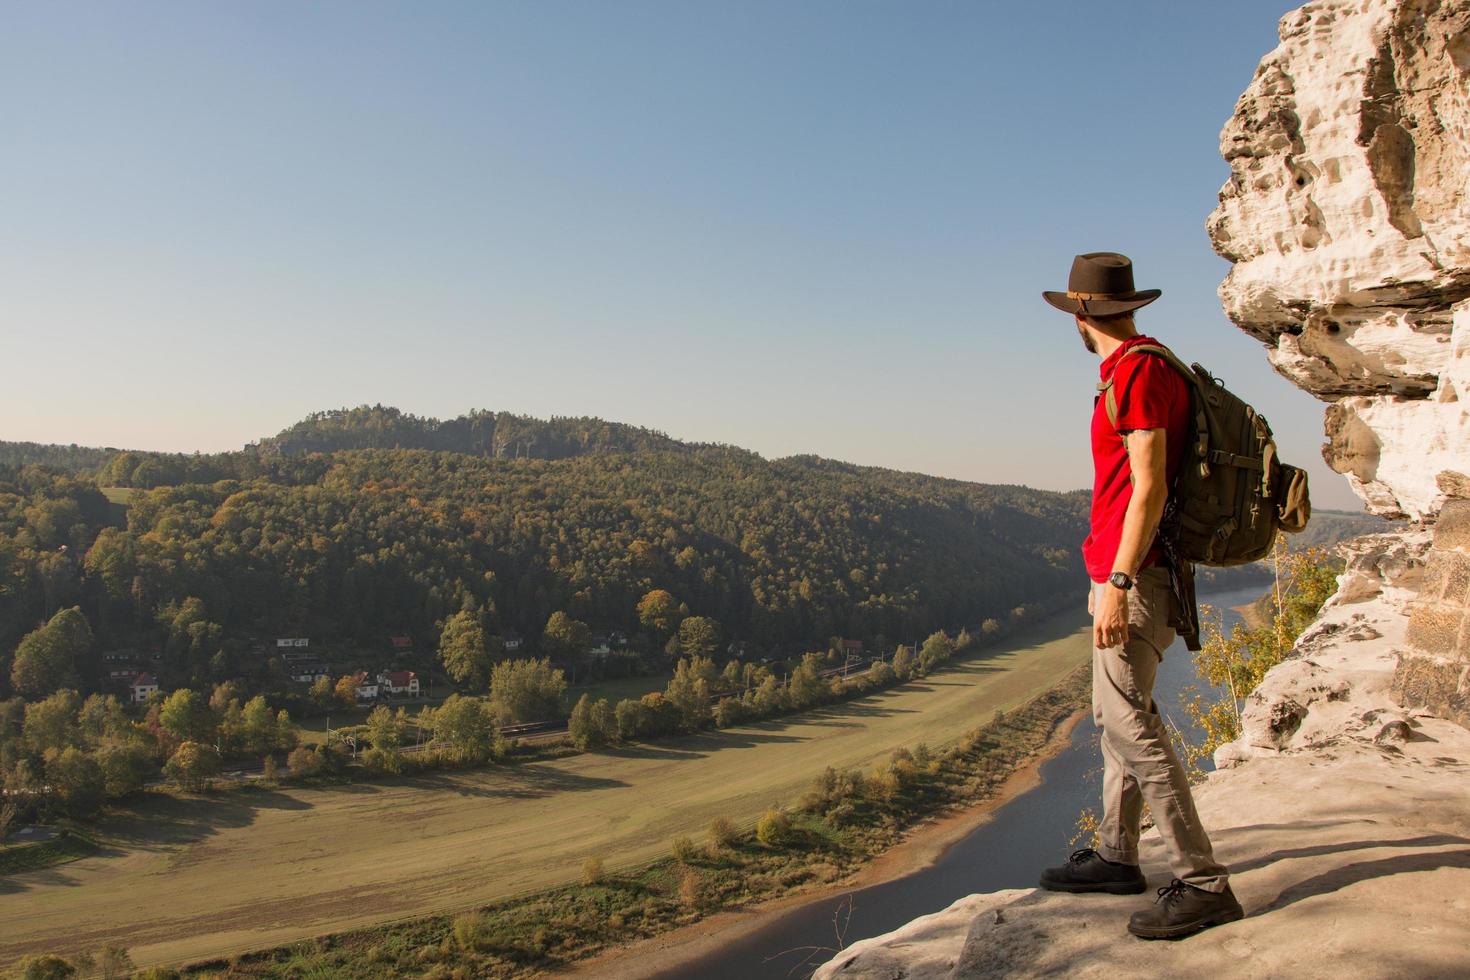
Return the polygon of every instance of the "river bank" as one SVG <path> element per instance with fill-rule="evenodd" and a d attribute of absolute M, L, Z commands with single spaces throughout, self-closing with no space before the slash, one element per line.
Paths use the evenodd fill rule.
<path fill-rule="evenodd" d="M 726 911 L 651 938 L 609 950 L 558 972 L 571 977 L 616 977 L 625 980 L 682 976 L 692 964 L 729 944 L 747 938 L 783 914 L 838 895 L 897 879 L 933 866 L 949 848 L 989 821 L 999 808 L 1039 785 L 1042 766 L 1069 747 L 1078 724 L 1086 718 L 1086 710 L 1077 710 L 1056 727 L 1044 748 L 1006 779 L 998 793 L 991 799 L 935 816 L 911 827 L 900 842 L 871 861 L 855 874 L 843 880 L 782 897 L 750 908 Z"/>

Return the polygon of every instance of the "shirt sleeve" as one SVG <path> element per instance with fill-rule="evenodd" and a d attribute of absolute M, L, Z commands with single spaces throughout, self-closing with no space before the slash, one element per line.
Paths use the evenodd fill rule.
<path fill-rule="evenodd" d="M 1161 358 L 1150 354 L 1135 354 L 1126 357 L 1119 363 L 1114 375 L 1114 393 L 1118 408 L 1116 430 L 1121 433 L 1130 431 L 1167 428 L 1174 407 L 1178 398 L 1181 380 L 1172 367 Z"/>

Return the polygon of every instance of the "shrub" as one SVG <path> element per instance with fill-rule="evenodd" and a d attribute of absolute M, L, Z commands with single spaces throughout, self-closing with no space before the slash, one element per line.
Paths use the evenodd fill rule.
<path fill-rule="evenodd" d="M 488 937 L 489 929 L 484 916 L 478 912 L 469 912 L 456 916 L 452 924 L 452 932 L 455 942 L 463 952 L 476 952 L 480 950 Z"/>
<path fill-rule="evenodd" d="M 738 840 L 738 830 L 733 822 L 725 817 L 717 817 L 709 824 L 709 834 L 711 841 L 720 847 L 730 847 Z"/>
<path fill-rule="evenodd" d="M 53 954 L 43 954 L 24 958 L 16 964 L 13 975 L 24 980 L 64 980 L 77 974 L 77 970 L 66 958 Z"/>
<path fill-rule="evenodd" d="M 896 676 L 892 667 L 885 661 L 878 661 L 869 671 L 867 677 L 868 683 L 874 687 L 880 687 L 892 684 Z"/>
<path fill-rule="evenodd" d="M 702 875 L 697 871 L 690 869 L 683 874 L 678 891 L 678 897 L 681 904 L 690 909 L 701 909 L 706 902 L 707 892 Z"/>
<path fill-rule="evenodd" d="M 681 835 L 674 838 L 672 842 L 672 851 L 674 858 L 684 864 L 689 864 L 697 858 L 699 851 L 691 838 L 685 835 Z"/>
<path fill-rule="evenodd" d="M 590 857 L 583 863 L 582 878 L 584 885 L 593 886 L 601 884 L 604 879 L 604 865 L 599 857 Z"/>
<path fill-rule="evenodd" d="M 775 848 L 784 846 L 789 840 L 791 833 L 791 825 L 789 817 L 782 811 L 772 808 L 764 812 L 756 824 L 756 837 L 764 845 Z"/>
<path fill-rule="evenodd" d="M 298 778 L 314 775 L 321 770 L 323 761 L 321 755 L 313 749 L 304 745 L 292 750 L 287 757 L 287 766 L 291 775 Z"/>

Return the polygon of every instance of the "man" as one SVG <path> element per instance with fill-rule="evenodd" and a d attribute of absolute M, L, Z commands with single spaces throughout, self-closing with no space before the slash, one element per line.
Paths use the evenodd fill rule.
<path fill-rule="evenodd" d="M 1091 439 L 1095 473 L 1089 534 L 1082 549 L 1092 584 L 1087 606 L 1093 618 L 1093 711 L 1104 755 L 1103 816 L 1098 832 L 1100 847 L 1077 850 L 1065 865 L 1045 870 L 1040 885 L 1053 891 L 1139 894 L 1147 888 L 1137 859 L 1141 812 L 1145 802 L 1166 845 L 1175 877 L 1151 908 L 1133 914 L 1128 931 L 1143 938 L 1174 938 L 1244 917 L 1229 886 L 1227 870 L 1213 858 L 1210 841 L 1198 817 L 1189 785 L 1152 696 L 1157 668 L 1176 633 L 1169 623 L 1173 591 L 1156 535 L 1168 493 L 1185 448 L 1191 414 L 1187 382 L 1160 356 L 1129 352 L 1138 345 L 1159 343 L 1137 332 L 1133 312 L 1161 296 L 1161 290 L 1135 290 L 1131 261 L 1118 253 L 1099 252 L 1075 257 L 1066 292 L 1043 292 L 1048 304 L 1073 314 L 1085 348 L 1102 358 L 1099 391 L 1110 391 L 1117 407 L 1115 427 L 1099 397 L 1092 416 Z"/>

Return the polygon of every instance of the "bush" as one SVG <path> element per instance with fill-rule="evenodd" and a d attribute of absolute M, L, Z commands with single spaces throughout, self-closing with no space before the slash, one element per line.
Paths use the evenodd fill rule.
<path fill-rule="evenodd" d="M 699 851 L 691 838 L 685 835 L 680 835 L 673 839 L 671 847 L 672 853 L 675 859 L 684 864 L 692 863 L 698 857 Z"/>
<path fill-rule="evenodd" d="M 55 954 L 43 954 L 24 958 L 15 965 L 13 975 L 24 980 L 65 980 L 76 975 L 78 971 L 69 961 Z"/>
<path fill-rule="evenodd" d="M 298 778 L 310 776 L 320 772 L 323 766 L 323 760 L 320 753 L 310 747 L 302 745 L 292 750 L 287 757 L 287 766 L 291 776 Z"/>
<path fill-rule="evenodd" d="M 756 827 L 756 836 L 759 841 L 766 846 L 776 848 L 784 846 L 789 840 L 791 835 L 791 825 L 789 817 L 782 811 L 773 808 L 765 811 L 758 821 Z"/>
<path fill-rule="evenodd" d="M 588 857 L 582 866 L 582 883 L 588 887 L 601 884 L 604 880 L 605 876 L 603 863 L 599 857 Z"/>
<path fill-rule="evenodd" d="M 484 916 L 478 912 L 469 912 L 456 916 L 452 924 L 452 933 L 456 944 L 463 952 L 479 952 L 488 938 L 489 928 Z"/>
<path fill-rule="evenodd" d="M 709 835 L 712 842 L 721 848 L 733 846 L 738 839 L 739 833 L 734 823 L 726 817 L 717 817 L 709 824 Z"/>
<path fill-rule="evenodd" d="M 697 910 L 702 908 L 705 904 L 707 899 L 707 891 L 702 874 L 690 868 L 683 874 L 678 891 L 678 896 L 681 904 L 688 908 Z"/>

